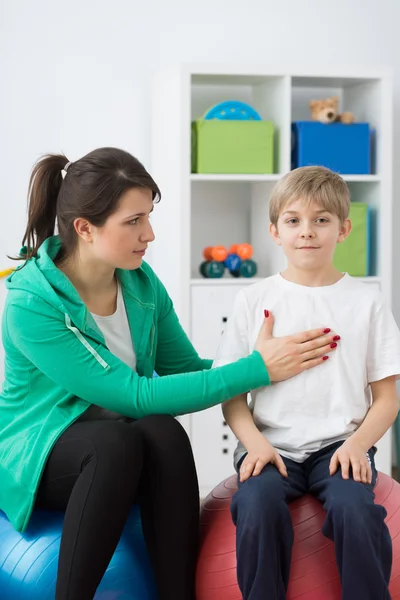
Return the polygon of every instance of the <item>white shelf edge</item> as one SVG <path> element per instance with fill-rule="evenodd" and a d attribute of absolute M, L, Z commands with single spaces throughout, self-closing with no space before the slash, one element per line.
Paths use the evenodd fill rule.
<path fill-rule="evenodd" d="M 226 276 L 220 278 L 190 278 L 190 286 L 200 286 L 209 285 L 216 286 L 221 285 L 225 286 L 234 285 L 250 285 L 257 282 L 262 281 L 265 277 L 257 277 L 247 278 L 243 277 L 237 278 Z M 378 276 L 367 276 L 365 277 L 355 277 L 357 280 L 368 283 L 380 283 L 382 279 Z"/>
<path fill-rule="evenodd" d="M 190 174 L 190 180 L 195 182 L 208 181 L 215 181 L 238 182 L 247 181 L 252 182 L 273 181 L 277 181 L 284 175 L 278 174 Z"/>
<path fill-rule="evenodd" d="M 365 277 L 355 277 L 355 279 L 368 283 L 381 283 L 381 277 L 379 276 L 367 276 Z"/>
<path fill-rule="evenodd" d="M 342 178 L 347 182 L 380 182 L 382 178 L 378 175 L 342 175 Z"/>
<path fill-rule="evenodd" d="M 284 174 L 237 174 L 190 174 L 190 182 L 274 182 L 279 180 Z M 367 183 L 378 182 L 382 179 L 379 175 L 342 175 L 342 178 L 347 182 L 363 182 Z"/>
<path fill-rule="evenodd" d="M 274 62 L 261 64 L 259 63 L 239 62 L 233 63 L 191 63 L 193 62 L 182 63 L 178 68 L 187 74 L 194 76 L 198 75 L 203 76 L 211 75 L 216 76 L 244 76 L 281 77 L 287 76 L 296 77 L 328 78 L 375 79 L 392 76 L 393 72 L 393 68 L 389 66 L 385 65 L 373 68 L 367 67 L 361 63 L 349 65 L 348 63 L 343 63 L 337 67 L 315 64 L 311 65 L 309 69 L 304 69 L 303 65 L 299 63 L 294 66 L 293 61 L 280 63 L 279 66 L 275 60 Z"/>
<path fill-rule="evenodd" d="M 233 285 L 243 285 L 255 283 L 264 279 L 263 277 L 255 277 L 247 278 L 243 277 L 237 278 L 229 276 L 225 276 L 221 278 L 190 278 L 190 286 L 215 285 L 222 285 L 226 286 Z"/>

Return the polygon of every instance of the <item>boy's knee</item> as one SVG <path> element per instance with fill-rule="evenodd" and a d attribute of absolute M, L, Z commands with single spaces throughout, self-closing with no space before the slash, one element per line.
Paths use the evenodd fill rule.
<path fill-rule="evenodd" d="M 232 498 L 231 509 L 232 516 L 235 524 L 239 518 L 244 520 L 248 518 L 254 524 L 260 523 L 268 519 L 278 519 L 281 513 L 288 511 L 281 485 L 276 485 L 272 482 L 262 480 L 262 478 L 254 477 L 246 481 L 240 488 Z"/>
<path fill-rule="evenodd" d="M 371 495 L 360 489 L 348 494 L 337 495 L 330 499 L 327 505 L 327 512 L 331 517 L 355 524 L 359 523 L 363 526 L 367 526 L 368 521 L 372 519 L 378 519 L 383 520 L 386 516 L 386 511 L 383 506 L 374 503 Z"/>

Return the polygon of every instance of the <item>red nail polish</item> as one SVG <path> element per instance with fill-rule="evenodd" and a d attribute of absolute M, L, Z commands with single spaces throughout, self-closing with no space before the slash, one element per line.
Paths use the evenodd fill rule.
<path fill-rule="evenodd" d="M 269 311 L 265 309 L 264 311 L 264 315 L 267 319 L 269 315 Z"/>
<path fill-rule="evenodd" d="M 323 360 L 325 361 L 329 359 L 329 357 L 327 356 L 323 356 Z"/>
<path fill-rule="evenodd" d="M 337 343 L 331 343 L 330 346 L 332 348 L 336 348 L 337 347 Z"/>
<path fill-rule="evenodd" d="M 324 329 L 323 333 L 327 334 L 328 333 L 332 330 L 329 328 L 325 328 L 327 329 Z"/>
<path fill-rule="evenodd" d="M 335 335 L 337 336 L 334 336 L 333 341 L 337 341 L 341 339 L 339 335 Z"/>

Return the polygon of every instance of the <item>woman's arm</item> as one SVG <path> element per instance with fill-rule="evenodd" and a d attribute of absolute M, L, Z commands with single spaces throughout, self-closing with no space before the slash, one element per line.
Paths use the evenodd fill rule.
<path fill-rule="evenodd" d="M 269 385 L 270 381 L 286 379 L 311 366 L 322 363 L 322 355 L 328 351 L 330 338 L 318 330 L 276 339 L 272 337 L 272 317 L 267 318 L 261 330 L 255 351 L 249 355 L 223 367 L 150 379 L 140 376 L 103 346 L 95 342 L 64 322 L 59 312 L 37 296 L 25 293 L 21 304 L 17 298 L 9 302 L 6 308 L 4 320 L 4 332 L 10 343 L 55 384 L 86 401 L 134 418 L 155 414 L 179 415 L 206 409 L 255 388 Z"/>
<path fill-rule="evenodd" d="M 5 335 L 10 343 L 57 386 L 86 401 L 137 419 L 152 414 L 169 414 L 176 415 L 199 411 L 220 403 L 250 388 L 269 385 L 268 373 L 261 355 L 256 351 L 236 363 L 222 368 L 168 376 L 151 379 L 140 376 L 103 346 L 70 327 L 60 319 L 60 313 L 33 295 L 30 302 L 19 303 L 16 299 L 7 306 L 5 316 Z"/>
<path fill-rule="evenodd" d="M 212 365 L 212 360 L 205 359 L 201 359 L 182 327 L 179 321 L 169 296 L 166 302 L 167 306 L 164 309 L 158 321 L 158 342 L 156 352 L 155 370 L 161 376 L 182 373 L 186 373 L 210 369 Z"/>
<path fill-rule="evenodd" d="M 200 371 L 206 369 L 210 369 L 212 365 L 212 360 L 200 358 L 197 352 L 182 327 L 174 308 L 173 303 L 164 285 L 151 268 L 146 264 L 146 272 L 151 279 L 155 293 L 156 302 L 158 333 L 158 339 L 156 353 L 155 370 L 160 376 Z"/>

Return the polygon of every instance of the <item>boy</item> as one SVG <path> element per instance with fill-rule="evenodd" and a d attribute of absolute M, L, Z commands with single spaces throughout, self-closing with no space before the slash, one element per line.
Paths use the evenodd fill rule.
<path fill-rule="evenodd" d="M 349 219 L 350 195 L 346 184 L 340 176 L 323 167 L 304 167 L 288 173 L 276 184 L 270 199 L 270 233 L 275 242 L 281 246 L 288 260 L 287 270 L 240 291 L 214 363 L 216 367 L 247 355 L 253 348 L 264 315 L 271 309 L 276 320 L 273 334 L 282 336 L 329 322 L 334 324 L 338 349 L 318 368 L 306 371 L 291 379 L 267 388 L 251 391 L 250 407 L 245 395 L 233 398 L 222 407 L 225 419 L 239 441 L 234 460 L 239 474 L 239 489 L 232 501 L 231 512 L 237 531 L 237 567 L 238 581 L 244 600 L 285 600 L 288 585 L 293 539 L 293 530 L 287 503 L 309 492 L 322 502 L 327 514 L 322 533 L 334 541 L 344 600 L 388 600 L 392 557 L 391 539 L 384 521 L 386 510 L 373 502 L 377 472 L 374 463 L 375 444 L 391 426 L 399 412 L 395 381 L 400 372 L 400 334 L 392 316 L 374 289 L 335 269 L 333 259 L 336 244 L 344 241 L 352 229 Z"/>

